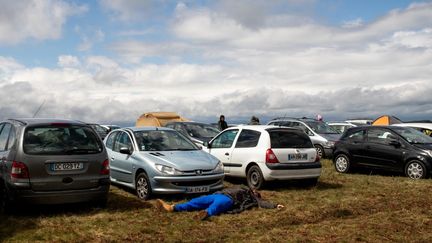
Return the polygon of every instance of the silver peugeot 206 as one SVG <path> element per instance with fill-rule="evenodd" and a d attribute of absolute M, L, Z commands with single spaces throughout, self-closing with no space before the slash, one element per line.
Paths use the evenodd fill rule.
<path fill-rule="evenodd" d="M 223 188 L 223 184 L 224 172 L 222 163 L 215 157 L 203 151 L 190 140 L 180 133 L 170 128 L 152 127 L 135 127 L 119 129 L 111 132 L 104 141 L 109 155 L 111 172 L 111 182 L 114 184 L 119 184 L 136 190 L 137 196 L 141 199 L 146 200 L 153 194 L 202 193 L 218 190 Z"/>

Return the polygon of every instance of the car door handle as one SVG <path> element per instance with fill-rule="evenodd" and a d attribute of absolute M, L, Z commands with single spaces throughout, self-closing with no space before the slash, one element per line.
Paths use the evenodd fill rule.
<path fill-rule="evenodd" d="M 227 156 L 229 156 L 229 153 L 227 152 L 224 154 Z"/>
<path fill-rule="evenodd" d="M 114 160 L 116 159 L 113 157 L 111 157 L 112 162 Z"/>

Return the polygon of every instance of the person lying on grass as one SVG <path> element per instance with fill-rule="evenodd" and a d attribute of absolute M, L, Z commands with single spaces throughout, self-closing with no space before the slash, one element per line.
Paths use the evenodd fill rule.
<path fill-rule="evenodd" d="M 156 204 L 157 208 L 162 211 L 163 210 L 170 212 L 191 211 L 195 211 L 204 210 L 199 213 L 198 217 L 203 220 L 222 213 L 239 213 L 250 208 L 255 207 L 270 209 L 276 208 L 281 209 L 285 207 L 280 204 L 276 204 L 262 200 L 260 193 L 253 189 L 241 187 L 230 188 L 224 189 L 213 194 L 201 196 L 184 203 L 176 204 L 169 204 L 157 198 Z"/>

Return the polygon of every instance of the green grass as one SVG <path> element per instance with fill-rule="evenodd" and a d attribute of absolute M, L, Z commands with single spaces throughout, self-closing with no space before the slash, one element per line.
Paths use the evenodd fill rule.
<path fill-rule="evenodd" d="M 47 207 L 28 210 L 13 216 L 0 216 L 0 241 L 11 242 L 17 241 L 88 242 L 160 241 L 219 242 L 259 241 L 264 242 L 351 242 L 355 241 L 378 242 L 388 241 L 405 242 L 429 242 L 432 237 L 432 185 L 430 180 L 413 181 L 397 175 L 369 175 L 369 173 L 347 174 L 337 174 L 329 160 L 323 160 L 324 167 L 318 186 L 311 188 L 304 188 L 292 183 L 273 183 L 272 186 L 262 191 L 263 197 L 271 201 L 283 204 L 287 207 L 283 211 L 260 209 L 255 209 L 234 215 L 225 214 L 206 221 L 198 221 L 194 219 L 196 212 L 176 213 L 159 212 L 153 207 L 154 199 L 147 202 L 139 201 L 131 192 L 112 186 L 107 209 L 88 209 L 84 207 L 66 210 L 56 207 Z M 178 202 L 185 199 L 181 197 L 167 197 L 167 201 Z M 227 186 L 233 185 L 227 182 Z"/>

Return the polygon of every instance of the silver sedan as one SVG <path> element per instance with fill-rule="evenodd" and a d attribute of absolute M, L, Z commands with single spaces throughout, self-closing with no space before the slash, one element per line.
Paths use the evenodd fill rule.
<path fill-rule="evenodd" d="M 148 127 L 135 127 L 131 128 L 125 128 L 112 131 L 105 140 L 105 144 L 109 155 L 111 171 L 111 182 L 115 184 L 119 184 L 136 190 L 137 196 L 141 199 L 146 200 L 154 193 L 166 194 L 183 193 L 203 193 L 211 191 L 215 191 L 223 188 L 223 180 L 224 176 L 222 163 L 215 157 L 203 151 L 190 140 L 178 132 L 170 128 Z"/>

